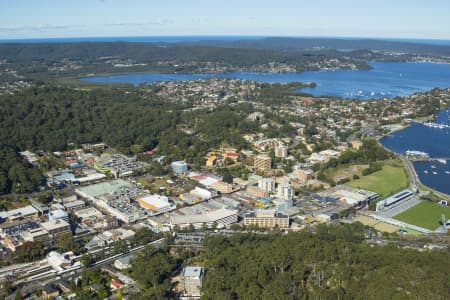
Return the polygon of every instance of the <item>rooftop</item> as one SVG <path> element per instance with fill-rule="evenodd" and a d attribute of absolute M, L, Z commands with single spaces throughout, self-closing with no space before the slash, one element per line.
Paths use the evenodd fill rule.
<path fill-rule="evenodd" d="M 96 197 L 101 195 L 115 192 L 125 187 L 129 187 L 132 185 L 124 180 L 118 179 L 106 182 L 91 185 L 84 187 L 78 188 L 77 191 L 82 192 L 80 193 L 86 194 L 92 197 Z"/>
<path fill-rule="evenodd" d="M 203 275 L 204 271 L 203 267 L 193 266 L 188 266 L 184 268 L 183 273 L 183 277 L 196 278 L 200 279 Z"/>

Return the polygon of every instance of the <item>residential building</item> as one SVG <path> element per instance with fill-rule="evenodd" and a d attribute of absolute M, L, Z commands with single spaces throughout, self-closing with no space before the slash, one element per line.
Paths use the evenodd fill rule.
<path fill-rule="evenodd" d="M 218 182 L 213 183 L 210 187 L 215 190 L 223 194 L 230 193 L 233 191 L 233 186 L 232 184 L 221 181 L 216 181 Z"/>
<path fill-rule="evenodd" d="M 255 169 L 264 171 L 272 169 L 271 168 L 272 160 L 269 156 L 265 155 L 259 155 L 254 158 L 254 167 Z"/>
<path fill-rule="evenodd" d="M 258 181 L 258 188 L 269 193 L 271 193 L 275 192 L 276 188 L 276 184 L 274 179 L 272 178 L 263 178 L 259 180 Z"/>
<path fill-rule="evenodd" d="M 288 147 L 284 145 L 280 145 L 275 147 L 275 156 L 279 158 L 286 158 L 288 155 Z"/>
<path fill-rule="evenodd" d="M 298 169 L 300 170 L 295 170 L 294 173 L 299 179 L 303 181 L 307 181 L 313 179 L 314 171 L 310 169 Z"/>
<path fill-rule="evenodd" d="M 288 184 L 279 184 L 277 190 L 277 196 L 282 199 L 287 200 L 292 200 L 295 194 L 295 190 Z"/>

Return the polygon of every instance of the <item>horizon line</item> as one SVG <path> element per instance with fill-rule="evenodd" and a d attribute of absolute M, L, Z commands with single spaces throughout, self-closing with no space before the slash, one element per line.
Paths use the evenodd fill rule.
<path fill-rule="evenodd" d="M 116 38 L 120 39 L 133 38 L 195 38 L 197 37 L 202 38 L 209 37 L 218 38 L 222 37 L 251 38 L 298 38 L 311 39 L 315 38 L 332 39 L 340 39 L 363 40 L 414 40 L 437 41 L 450 41 L 450 38 L 435 38 L 413 37 L 389 37 L 377 36 L 373 37 L 365 36 L 351 36 L 329 35 L 252 35 L 230 34 L 209 34 L 189 35 L 184 34 L 180 35 L 129 35 L 121 36 L 123 35 L 91 36 L 58 37 L 31 37 L 9 38 L 4 38 L 0 37 L 0 42 L 9 41 L 17 41 L 38 40 L 79 39 L 109 39 Z"/>

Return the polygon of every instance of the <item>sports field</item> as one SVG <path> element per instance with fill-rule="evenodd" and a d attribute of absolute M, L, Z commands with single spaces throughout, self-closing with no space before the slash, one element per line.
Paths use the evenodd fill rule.
<path fill-rule="evenodd" d="M 352 181 L 346 184 L 352 187 L 359 188 L 375 192 L 379 194 L 382 198 L 390 195 L 407 187 L 408 185 L 408 180 L 407 175 L 403 167 L 397 166 L 388 165 L 384 165 L 382 170 L 366 176 L 364 176 L 359 179 Z"/>
<path fill-rule="evenodd" d="M 413 207 L 394 217 L 393 218 L 404 222 L 425 228 L 432 230 L 437 229 L 440 225 L 441 215 L 444 214 L 446 215 L 446 219 L 450 219 L 450 207 L 445 207 L 435 203 L 424 201 Z"/>

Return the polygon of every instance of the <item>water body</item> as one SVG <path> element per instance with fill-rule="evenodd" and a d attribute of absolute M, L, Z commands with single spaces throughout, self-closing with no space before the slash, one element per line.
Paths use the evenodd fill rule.
<path fill-rule="evenodd" d="M 8 39 L 0 39 L 0 43 L 57 43 L 66 42 L 70 43 L 75 42 L 114 42 L 118 41 L 125 42 L 133 42 L 156 43 L 162 42 L 165 43 L 171 43 L 191 41 L 203 41 L 207 40 L 222 41 L 251 40 L 255 40 L 273 37 L 273 36 L 258 35 L 256 36 L 243 36 L 226 35 L 220 36 L 210 35 L 212 36 L 204 35 L 197 36 L 130 36 L 96 37 L 82 37 L 50 38 L 30 38 Z M 366 39 L 397 42 L 405 42 L 435 45 L 450 45 L 450 40 L 438 39 L 418 39 L 396 38 L 379 38 L 357 37 L 344 37 L 322 36 L 281 36 L 283 37 L 292 38 L 315 39 L 326 39 L 349 40 L 366 40 Z"/>
<path fill-rule="evenodd" d="M 314 88 L 306 88 L 301 91 L 318 96 L 334 96 L 346 98 L 356 98 L 362 100 L 388 98 L 398 96 L 404 96 L 438 87 L 450 87 L 450 64 L 426 63 L 393 63 L 371 62 L 372 70 L 311 71 L 298 73 L 267 73 L 239 72 L 223 74 L 169 74 L 151 73 L 105 76 L 88 77 L 80 79 L 92 82 L 121 83 L 130 83 L 136 86 L 143 83 L 151 83 L 159 81 L 194 80 L 209 78 L 231 78 L 276 83 L 301 82 L 314 82 L 318 85 Z"/>
<path fill-rule="evenodd" d="M 427 152 L 431 157 L 438 158 L 450 158 L 450 129 L 444 129 L 432 128 L 416 123 L 400 131 L 396 132 L 381 139 L 380 142 L 387 148 L 397 153 L 402 154 L 408 150 L 417 150 Z M 445 173 L 450 171 L 450 160 L 446 160 L 446 165 L 436 161 L 428 162 L 415 162 L 414 167 L 422 183 L 444 193 L 450 194 L 450 174 Z M 450 125 L 450 110 L 443 110 L 437 116 L 435 122 L 442 124 Z"/>

